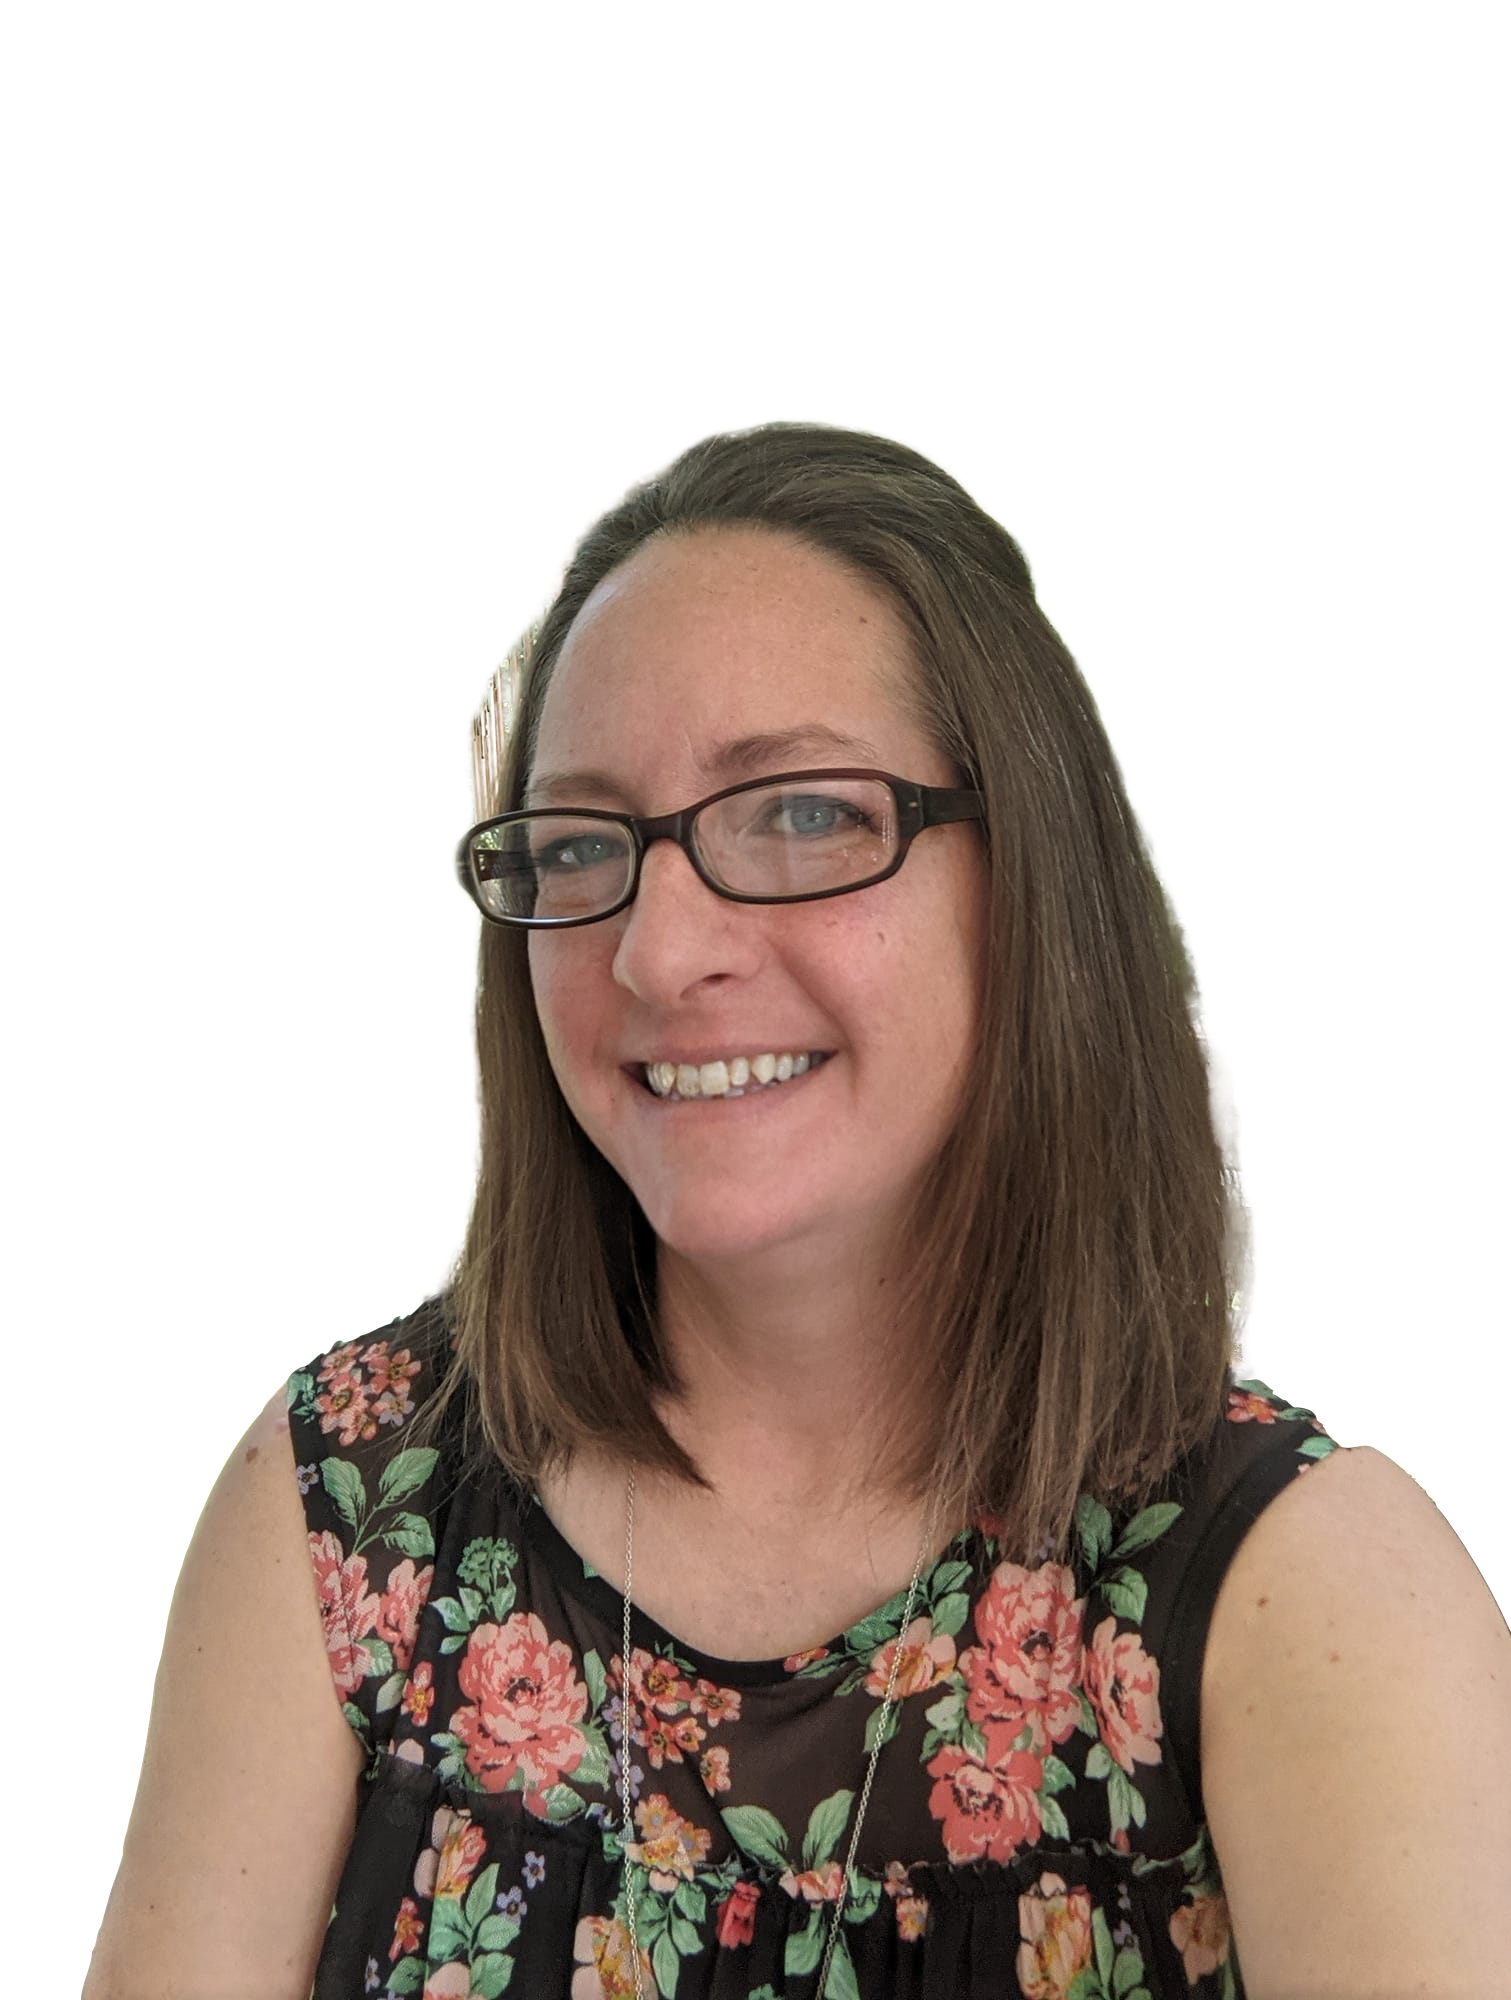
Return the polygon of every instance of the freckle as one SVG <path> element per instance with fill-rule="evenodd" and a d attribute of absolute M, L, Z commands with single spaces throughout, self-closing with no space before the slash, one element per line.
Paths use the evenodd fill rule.
<path fill-rule="evenodd" d="M 246 1450 L 244 1454 L 244 1462 L 248 1464 L 252 1463 L 259 1455 L 259 1447 L 255 1445 L 251 1445 Z"/>
<path fill-rule="evenodd" d="M 1253 1715 L 1256 1709 L 1256 1704 L 1251 1702 L 1246 1705 L 1246 1714 Z"/>
<path fill-rule="evenodd" d="M 1333 1651 L 1328 1654 L 1329 1663 L 1340 1663 L 1342 1655 L 1337 1651 Z"/>
<path fill-rule="evenodd" d="M 1270 1601 L 1268 1595 L 1261 1595 L 1257 1600 L 1257 1607 L 1262 1608 L 1266 1607 Z"/>

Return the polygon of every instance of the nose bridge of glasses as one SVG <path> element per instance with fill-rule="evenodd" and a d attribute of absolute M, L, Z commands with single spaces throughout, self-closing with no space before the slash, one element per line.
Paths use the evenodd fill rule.
<path fill-rule="evenodd" d="M 632 821 L 639 850 L 637 874 L 644 866 L 653 843 L 663 840 L 679 847 L 694 873 L 707 883 L 706 863 L 694 847 L 693 826 L 700 808 L 695 806 L 659 816 L 638 817 Z"/>

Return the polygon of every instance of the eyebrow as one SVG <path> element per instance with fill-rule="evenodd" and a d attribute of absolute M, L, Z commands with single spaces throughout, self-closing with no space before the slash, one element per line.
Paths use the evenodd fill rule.
<path fill-rule="evenodd" d="M 700 766 L 714 778 L 735 780 L 783 771 L 795 756 L 813 754 L 876 766 L 880 753 L 869 743 L 815 722 L 784 730 L 749 734 L 720 744 Z M 567 802 L 581 804 L 589 798 L 629 798 L 624 781 L 597 769 L 546 773 L 532 777 L 525 796 L 529 806 Z"/>

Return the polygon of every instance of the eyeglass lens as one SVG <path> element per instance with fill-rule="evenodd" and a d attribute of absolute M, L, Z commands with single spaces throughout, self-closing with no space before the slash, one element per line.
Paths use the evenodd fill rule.
<path fill-rule="evenodd" d="M 720 886 L 738 894 L 780 899 L 809 896 L 868 882 L 889 869 L 898 847 L 896 804 L 890 787 L 877 779 L 825 779 L 809 784 L 780 784 L 739 791 L 705 805 L 693 820 L 692 838 L 703 867 Z M 480 832 L 471 844 L 473 871 L 482 905 L 495 917 L 544 921 L 580 920 L 612 909 L 627 893 L 636 861 L 630 829 L 605 818 L 542 810 Z"/>

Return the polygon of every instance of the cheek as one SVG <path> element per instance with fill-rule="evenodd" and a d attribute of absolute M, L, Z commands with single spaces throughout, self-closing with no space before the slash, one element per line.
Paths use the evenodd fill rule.
<path fill-rule="evenodd" d="M 580 1048 L 590 1025 L 593 982 L 589 968 L 581 962 L 586 954 L 570 949 L 570 940 L 560 937 L 530 939 L 529 968 L 537 1016 L 546 1046 L 558 1076 L 574 1049 Z"/>

